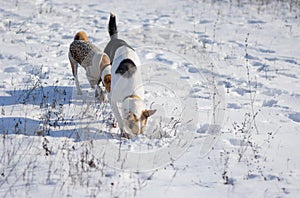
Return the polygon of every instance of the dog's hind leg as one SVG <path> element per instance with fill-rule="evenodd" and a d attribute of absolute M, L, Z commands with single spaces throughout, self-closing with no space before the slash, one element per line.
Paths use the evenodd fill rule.
<path fill-rule="evenodd" d="M 78 64 L 69 54 L 69 60 L 71 65 L 72 73 L 75 79 L 75 84 L 77 89 L 77 93 L 78 95 L 82 95 L 82 93 L 79 82 L 78 77 Z"/>
<path fill-rule="evenodd" d="M 74 74 L 75 82 L 75 84 L 77 89 L 77 93 L 78 95 L 82 95 L 82 93 L 79 82 L 78 77 L 77 70 L 78 66 L 77 63 L 75 67 L 76 67 Z"/>

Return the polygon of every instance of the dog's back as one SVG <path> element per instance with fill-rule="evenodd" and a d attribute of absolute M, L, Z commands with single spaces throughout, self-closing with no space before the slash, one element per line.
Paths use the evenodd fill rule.
<path fill-rule="evenodd" d="M 111 63 L 113 62 L 115 54 L 118 48 L 123 47 L 121 46 L 126 46 L 132 49 L 131 46 L 128 45 L 124 40 L 117 38 L 117 35 L 113 35 L 112 34 L 111 39 L 108 43 L 104 50 L 104 51 L 109 57 L 111 61 Z"/>
<path fill-rule="evenodd" d="M 80 40 L 74 40 L 70 45 L 70 54 L 73 59 L 78 63 L 79 63 L 81 66 L 83 62 L 88 56 L 92 50 L 92 44 L 86 41 Z"/>
<path fill-rule="evenodd" d="M 127 42 L 123 40 L 118 38 L 118 35 L 116 23 L 116 19 L 114 14 L 110 14 L 109 28 L 110 40 L 103 51 L 110 57 L 112 67 L 111 69 L 111 73 L 113 77 L 111 84 L 111 89 L 114 93 L 114 97 L 113 100 L 120 100 L 131 94 L 135 94 L 137 86 L 141 83 L 141 73 L 139 68 L 140 64 L 140 60 L 135 51 Z M 142 98 L 144 94 L 143 91 L 138 91 Z M 119 84 L 116 86 L 117 82 Z"/>
<path fill-rule="evenodd" d="M 69 50 L 69 59 L 71 63 L 73 75 L 78 82 L 76 82 L 77 89 L 80 90 L 79 86 L 79 82 L 77 78 L 77 63 L 81 65 L 86 71 L 86 75 L 91 86 L 92 87 L 99 83 L 101 79 L 101 75 L 100 66 L 103 55 L 103 52 L 97 47 L 89 41 L 87 35 L 83 32 L 81 31 L 76 34 L 73 41 L 70 45 Z"/>
<path fill-rule="evenodd" d="M 111 90 L 113 90 L 113 96 L 114 94 L 113 100 L 123 100 L 126 96 L 131 95 L 138 95 L 142 100 L 144 97 L 144 91 L 141 86 L 142 84 L 140 62 L 139 58 L 133 49 L 126 46 L 120 46 L 116 51 L 112 65 L 111 72 L 112 76 L 113 76 L 111 84 Z"/>

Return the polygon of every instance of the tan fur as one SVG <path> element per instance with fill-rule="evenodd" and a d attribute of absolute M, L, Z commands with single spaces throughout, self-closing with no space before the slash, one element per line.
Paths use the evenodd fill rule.
<path fill-rule="evenodd" d="M 111 76 L 109 73 L 107 76 L 106 74 L 103 80 L 103 82 L 107 92 L 110 93 L 111 81 Z"/>
<path fill-rule="evenodd" d="M 143 110 L 142 113 L 140 121 L 137 116 L 137 115 L 133 114 L 135 113 L 130 112 L 126 117 L 126 123 L 129 127 L 131 131 L 134 135 L 143 134 L 144 131 L 147 123 L 147 119 L 151 116 L 157 111 L 155 110 Z M 129 97 L 134 98 L 135 96 L 137 100 L 140 97 L 133 95 Z M 140 130 L 138 126 L 138 122 L 141 122 L 141 128 Z"/>
<path fill-rule="evenodd" d="M 110 60 L 109 58 L 105 53 L 102 58 L 102 60 L 100 64 L 100 71 L 102 72 L 105 66 L 110 65 L 107 67 L 111 67 L 110 64 Z M 102 80 L 103 82 L 107 92 L 110 93 L 111 79 L 111 75 L 109 74 L 107 75 L 105 75 L 103 80 L 102 78 Z"/>
<path fill-rule="evenodd" d="M 129 98 L 138 99 L 136 100 L 141 100 L 141 98 L 139 96 L 135 95 L 132 95 L 128 96 L 122 100 L 125 100 Z"/>
<path fill-rule="evenodd" d="M 100 64 L 100 70 L 101 72 L 104 68 L 106 66 L 110 64 L 110 59 L 105 53 L 102 58 L 102 60 Z"/>
<path fill-rule="evenodd" d="M 156 111 L 157 110 L 145 110 L 142 112 L 142 116 L 145 118 L 147 118 L 153 115 Z"/>
<path fill-rule="evenodd" d="M 85 32 L 83 31 L 79 31 L 81 32 L 77 32 L 74 38 L 74 40 L 81 40 L 88 41 L 88 38 Z"/>
<path fill-rule="evenodd" d="M 134 113 L 130 112 L 126 117 L 126 123 L 128 127 L 129 127 L 131 131 L 134 135 L 138 135 L 140 131 L 139 126 L 138 128 L 138 123 L 139 121 L 137 117 Z"/>
<path fill-rule="evenodd" d="M 147 119 L 151 116 L 156 112 L 156 108 L 155 110 L 146 110 L 142 111 L 141 121 L 142 125 L 142 127 L 141 131 L 144 132 L 147 122 Z"/>

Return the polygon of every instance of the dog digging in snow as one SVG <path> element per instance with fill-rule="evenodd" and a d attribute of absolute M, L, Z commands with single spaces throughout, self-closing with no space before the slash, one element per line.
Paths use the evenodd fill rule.
<path fill-rule="evenodd" d="M 99 85 L 102 82 L 104 86 L 110 102 L 112 110 L 121 131 L 121 136 L 127 138 L 133 137 L 139 134 L 143 134 L 145 130 L 148 118 L 156 112 L 156 110 L 146 110 L 144 100 L 144 87 L 142 86 L 141 65 L 139 58 L 134 49 L 125 41 L 118 38 L 118 34 L 115 15 L 111 12 L 108 27 L 108 31 L 110 36 L 110 40 L 106 46 L 103 52 L 89 41 L 88 38 L 84 32 L 79 32 L 75 35 L 74 40 L 70 45 L 69 58 L 78 94 L 82 94 L 77 73 L 77 67 L 79 63 L 86 71 L 87 78 L 92 88 L 95 88 L 97 97 L 98 95 L 101 101 L 103 101 L 107 98 Z"/>

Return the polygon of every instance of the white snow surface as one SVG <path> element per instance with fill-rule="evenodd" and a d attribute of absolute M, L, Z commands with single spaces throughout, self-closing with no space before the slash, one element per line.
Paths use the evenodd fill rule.
<path fill-rule="evenodd" d="M 229 1 L 175 1 L 164 0 L 156 2 L 147 0 L 137 1 L 83 1 L 79 0 L 67 1 L 41 0 L 35 1 L 1 0 L 0 5 L 0 130 L 0 197 L 193 197 L 299 197 L 300 189 L 300 45 L 300 6 L 298 1 L 259 1 L 251 0 Z M 83 95 L 77 95 L 68 57 L 68 47 L 77 31 L 85 31 L 93 43 L 103 50 L 108 40 L 107 26 L 110 10 L 117 15 L 119 35 L 135 48 L 141 60 L 147 108 L 156 108 L 157 112 L 149 121 L 146 134 L 128 140 L 119 138 L 119 129 L 112 127 L 114 119 L 109 104 L 97 101 L 94 97 L 94 91 L 89 87 L 83 68 L 78 68 Z"/>

